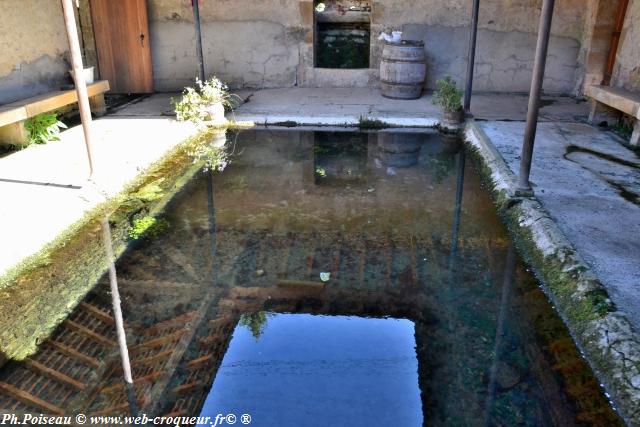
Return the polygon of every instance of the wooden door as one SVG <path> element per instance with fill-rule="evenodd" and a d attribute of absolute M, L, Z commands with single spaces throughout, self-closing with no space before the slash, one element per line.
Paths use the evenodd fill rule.
<path fill-rule="evenodd" d="M 153 79 L 147 9 L 145 0 L 90 0 L 92 19 L 97 49 L 100 77 L 109 81 L 112 93 L 148 93 L 153 92 Z"/>

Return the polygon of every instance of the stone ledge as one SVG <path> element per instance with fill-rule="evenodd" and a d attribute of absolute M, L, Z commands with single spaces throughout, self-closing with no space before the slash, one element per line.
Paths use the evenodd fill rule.
<path fill-rule="evenodd" d="M 640 426 L 640 335 L 633 327 L 626 315 L 618 310 L 611 301 L 604 286 L 580 256 L 538 200 L 517 198 L 512 195 L 517 178 L 480 127 L 470 121 L 465 128 L 465 144 L 478 164 L 483 181 L 487 184 L 501 217 L 509 228 L 521 255 L 532 268 L 543 284 L 543 288 L 566 324 L 575 342 L 583 353 L 623 419 L 631 426 Z"/>

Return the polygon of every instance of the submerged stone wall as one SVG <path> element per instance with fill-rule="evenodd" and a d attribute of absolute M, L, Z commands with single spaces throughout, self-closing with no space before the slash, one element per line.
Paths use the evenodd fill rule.
<path fill-rule="evenodd" d="M 213 0 L 202 3 L 201 16 L 206 74 L 214 74 L 236 87 L 259 88 L 301 86 L 376 86 L 378 81 L 378 70 L 382 47 L 376 37 L 381 30 L 404 29 L 405 37 L 425 40 L 428 60 L 428 74 L 427 87 L 432 88 L 436 79 L 448 73 L 461 82 L 465 76 L 471 2 L 464 0 L 372 0 L 370 68 L 362 70 L 341 70 L 314 68 L 314 2 L 310 0 L 266 0 L 258 2 L 247 0 Z M 478 46 L 478 64 L 475 87 L 478 91 L 528 91 L 535 48 L 540 0 L 487 0 L 482 2 Z M 197 74 L 197 65 L 192 11 L 189 0 L 149 0 L 149 10 L 156 89 L 161 90 L 176 90 L 191 82 Z M 550 92 L 572 93 L 578 86 L 581 55 L 587 11 L 583 0 L 558 0 L 556 8 L 545 89 Z"/>

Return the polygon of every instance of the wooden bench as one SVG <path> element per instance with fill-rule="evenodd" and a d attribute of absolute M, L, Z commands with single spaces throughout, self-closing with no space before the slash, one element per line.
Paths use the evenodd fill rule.
<path fill-rule="evenodd" d="M 24 124 L 27 119 L 42 113 L 50 111 L 69 105 L 76 103 L 78 100 L 76 90 L 69 90 L 57 91 L 35 96 L 27 99 L 0 106 L 0 144 L 5 144 L 22 145 L 28 142 L 29 135 L 25 128 Z M 101 80 L 86 86 L 88 93 L 91 111 L 98 116 L 102 115 L 106 113 L 106 107 L 103 94 L 109 90 L 109 84 L 107 80 Z"/>
<path fill-rule="evenodd" d="M 635 121 L 634 128 L 630 143 L 633 145 L 640 145 L 640 94 L 629 91 L 624 89 L 607 86 L 588 86 L 585 91 L 586 96 L 590 97 L 592 101 L 591 111 L 589 117 L 589 123 L 593 123 L 597 110 L 599 104 L 604 104 L 631 116 Z"/>

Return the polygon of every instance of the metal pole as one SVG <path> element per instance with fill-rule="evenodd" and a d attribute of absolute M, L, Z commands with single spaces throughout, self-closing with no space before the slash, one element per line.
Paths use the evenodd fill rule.
<path fill-rule="evenodd" d="M 505 333 L 505 327 L 511 291 L 513 284 L 516 259 L 513 243 L 509 243 L 508 250 L 503 281 L 502 294 L 493 349 L 493 360 L 489 374 L 489 382 L 487 396 L 485 403 L 485 419 L 484 426 L 492 426 L 492 419 L 491 415 L 493 406 L 495 401 L 495 397 L 498 369 L 503 337 Z"/>
<path fill-rule="evenodd" d="M 199 72 L 199 77 L 201 81 L 205 81 L 204 62 L 202 46 L 202 40 L 200 20 L 199 7 L 199 0 L 192 0 L 192 4 L 193 10 L 195 27 L 196 43 L 196 51 L 198 60 Z"/>
<path fill-rule="evenodd" d="M 61 0 L 72 64 L 80 114 L 84 135 L 89 165 L 90 177 L 93 175 L 94 170 L 93 153 L 92 155 L 91 113 L 86 83 L 83 77 L 83 71 L 82 56 L 78 36 L 72 0 Z"/>
<path fill-rule="evenodd" d="M 101 221 L 103 243 L 107 257 L 112 302 L 117 336 L 122 364 L 125 383 L 125 389 L 128 398 L 131 414 L 137 416 L 137 405 L 133 380 L 131 371 L 131 367 L 128 350 L 121 307 L 121 303 L 117 281 L 117 277 L 115 265 L 115 257 L 113 252 L 110 228 L 107 217 Z"/>
<path fill-rule="evenodd" d="M 517 196 L 528 197 L 534 196 L 529 180 L 540 105 L 540 100 L 546 64 L 547 53 L 550 36 L 555 0 L 544 0 L 541 13 L 532 81 L 530 91 L 527 118 L 522 150 L 518 184 L 515 193 Z"/>
<path fill-rule="evenodd" d="M 469 45 L 467 75 L 466 86 L 464 96 L 464 112 L 469 113 L 472 92 L 475 61 L 476 46 L 478 25 L 479 5 L 480 0 L 473 0 L 472 18 Z"/>

